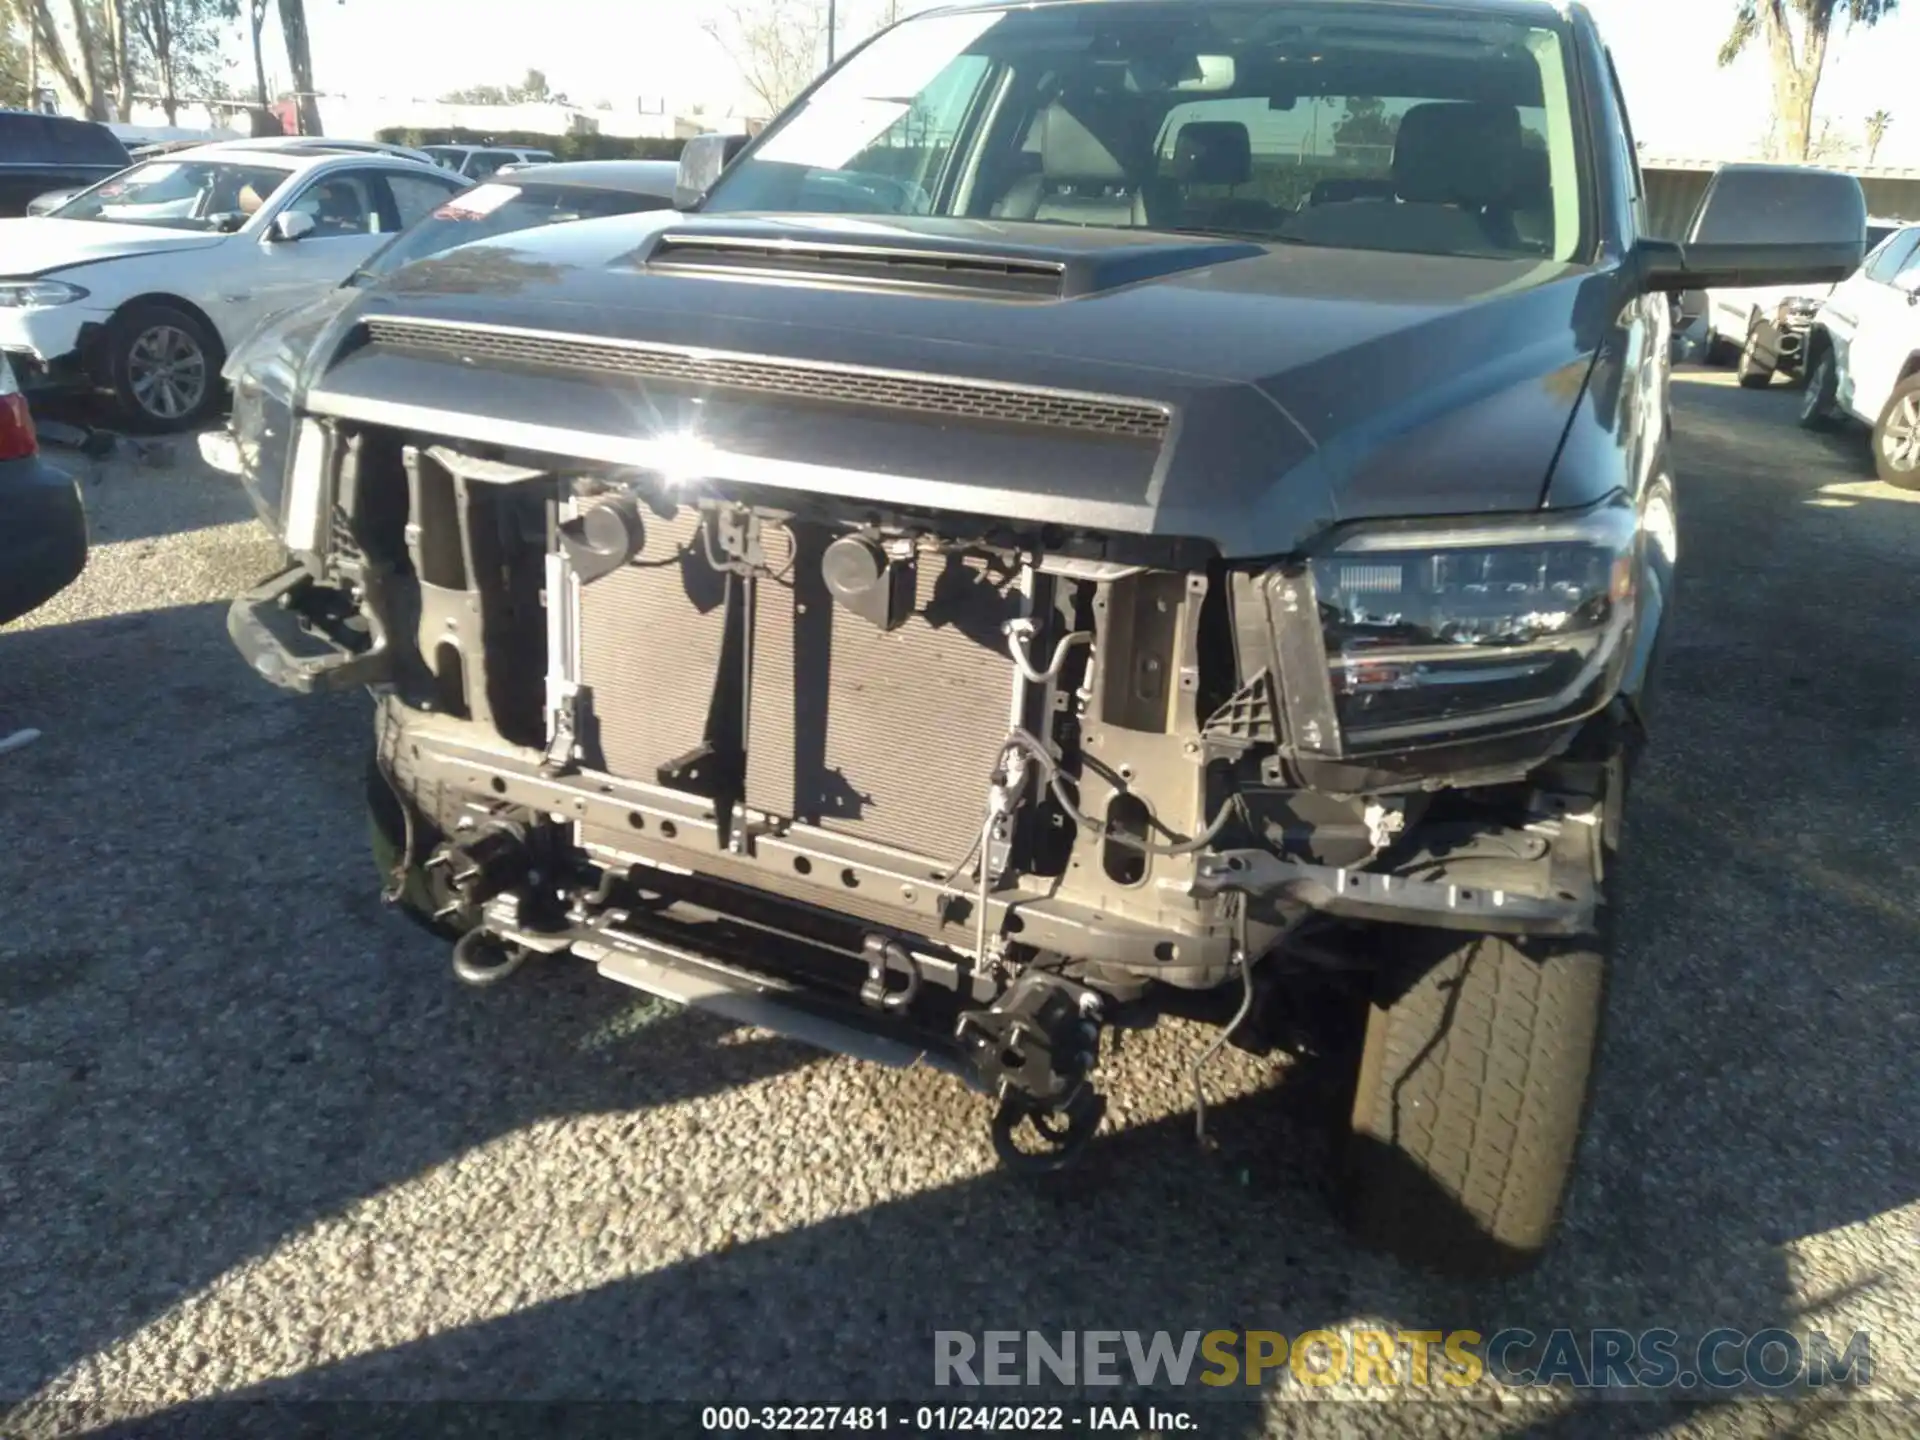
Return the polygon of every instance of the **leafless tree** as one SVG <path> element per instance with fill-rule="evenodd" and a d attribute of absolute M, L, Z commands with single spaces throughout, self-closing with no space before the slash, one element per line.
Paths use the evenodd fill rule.
<path fill-rule="evenodd" d="M 1823 117 L 1808 147 L 1807 153 L 1803 158 L 1816 163 L 1831 165 L 1843 165 L 1851 162 L 1857 153 L 1857 146 L 1849 134 L 1835 125 L 1831 117 Z"/>
<path fill-rule="evenodd" d="M 1896 9 L 1898 0 L 1737 0 L 1734 24 L 1718 55 L 1720 65 L 1730 65 L 1757 38 L 1765 44 L 1771 71 L 1775 114 L 1780 118 L 1780 145 L 1785 159 L 1803 161 L 1811 158 L 1814 104 L 1827 53 L 1829 39 L 1835 25 L 1873 26 Z"/>
<path fill-rule="evenodd" d="M 768 116 L 778 113 L 813 80 L 821 67 L 826 34 L 825 6 L 818 0 L 727 0 L 719 15 L 704 22 L 703 27 L 720 45 L 739 70 L 745 87 Z"/>

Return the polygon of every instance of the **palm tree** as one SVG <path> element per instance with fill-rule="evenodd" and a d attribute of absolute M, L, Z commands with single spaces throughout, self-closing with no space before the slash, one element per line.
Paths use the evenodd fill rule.
<path fill-rule="evenodd" d="M 1737 0 L 1733 26 L 1717 57 L 1722 66 L 1731 64 L 1757 37 L 1764 42 L 1772 73 L 1774 108 L 1782 123 L 1782 141 L 1786 159 L 1804 161 L 1809 158 L 1815 97 L 1823 70 L 1829 38 L 1836 21 L 1844 25 L 1872 26 L 1897 9 L 1898 0 Z"/>
<path fill-rule="evenodd" d="M 1873 164 L 1878 150 L 1893 119 L 1892 113 L 1883 108 L 1871 113 L 1866 120 L 1867 164 Z"/>

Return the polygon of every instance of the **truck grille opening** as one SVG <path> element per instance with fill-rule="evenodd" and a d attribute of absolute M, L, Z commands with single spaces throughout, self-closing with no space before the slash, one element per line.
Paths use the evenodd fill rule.
<path fill-rule="evenodd" d="M 365 321 L 369 340 L 380 346 L 475 364 L 522 366 L 623 377 L 639 382 L 707 390 L 745 391 L 810 402 L 919 412 L 981 422 L 1081 432 L 1158 444 L 1167 434 L 1171 417 L 1165 405 L 1123 397 L 1020 387 L 893 371 L 824 365 L 548 332 L 455 324 L 411 318 L 375 316 Z"/>

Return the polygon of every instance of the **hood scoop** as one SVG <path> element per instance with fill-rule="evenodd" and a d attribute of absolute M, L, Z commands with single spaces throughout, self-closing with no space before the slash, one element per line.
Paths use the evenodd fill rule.
<path fill-rule="evenodd" d="M 765 279 L 1032 300 L 1065 300 L 1224 261 L 1262 254 L 1261 246 L 1238 242 L 1114 240 L 1115 231 L 1101 232 L 1104 243 L 1087 245 L 1084 233 L 1060 227 L 955 221 L 949 235 L 902 229 L 871 238 L 857 233 L 825 234 L 772 225 L 673 229 L 660 233 L 641 263 L 648 272 Z"/>

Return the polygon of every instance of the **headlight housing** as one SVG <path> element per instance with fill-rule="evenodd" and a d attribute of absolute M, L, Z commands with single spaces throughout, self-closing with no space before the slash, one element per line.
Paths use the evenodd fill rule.
<path fill-rule="evenodd" d="M 47 308 L 71 303 L 86 298 L 89 292 L 81 287 L 60 280 L 26 280 L 22 281 L 0 281 L 0 308 L 30 309 Z"/>
<path fill-rule="evenodd" d="M 1631 502 L 1621 496 L 1587 510 L 1478 523 L 1365 525 L 1342 533 L 1309 559 L 1307 573 L 1323 652 L 1326 689 L 1303 728 L 1306 748 L 1336 755 L 1407 748 L 1492 732 L 1523 730 L 1576 717 L 1605 702 L 1625 660 L 1634 617 L 1642 523 Z"/>

